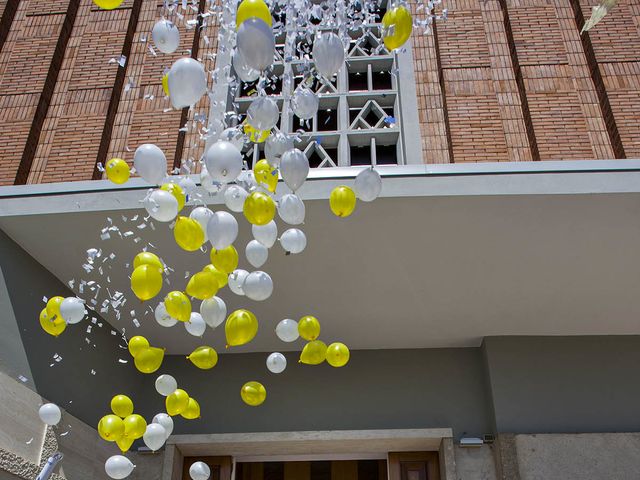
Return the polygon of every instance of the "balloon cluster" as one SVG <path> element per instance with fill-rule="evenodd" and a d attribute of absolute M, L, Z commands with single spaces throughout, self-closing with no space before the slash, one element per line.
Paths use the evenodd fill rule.
<path fill-rule="evenodd" d="M 76 324 L 83 320 L 86 314 L 85 302 L 81 299 L 76 297 L 66 297 L 57 296 L 49 298 L 44 309 L 40 312 L 39 319 L 42 329 L 49 334 L 56 337 L 63 333 L 68 324 Z"/>
<path fill-rule="evenodd" d="M 110 405 L 112 413 L 102 417 L 99 422 L 97 428 L 99 434 L 102 439 L 109 442 L 115 442 L 123 453 L 127 452 L 135 440 L 143 437 L 147 429 L 147 423 L 143 417 L 134 413 L 134 406 L 132 401 L 127 395 L 117 395 L 112 398 Z M 162 443 L 160 446 L 164 443 L 164 438 Z"/>
<path fill-rule="evenodd" d="M 164 349 L 150 346 L 149 340 L 142 336 L 133 336 L 128 343 L 128 349 L 134 360 L 135 367 L 141 372 L 147 374 L 153 373 L 159 369 L 163 362 L 165 351 Z"/>

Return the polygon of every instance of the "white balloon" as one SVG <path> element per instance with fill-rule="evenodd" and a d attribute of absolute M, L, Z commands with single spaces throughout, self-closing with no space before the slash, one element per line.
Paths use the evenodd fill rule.
<path fill-rule="evenodd" d="M 163 426 L 166 436 L 166 440 L 170 436 L 173 430 L 174 426 L 173 420 L 168 414 L 164 413 L 159 413 L 153 417 L 152 423 L 159 424 Z"/>
<path fill-rule="evenodd" d="M 207 87 L 207 76 L 203 64 L 189 57 L 184 57 L 176 61 L 171 67 L 168 73 L 168 84 L 171 102 L 174 108 L 179 109 L 192 106 L 206 93 Z"/>
<path fill-rule="evenodd" d="M 277 374 L 282 373 L 286 369 L 287 363 L 285 356 L 282 353 L 276 352 L 270 354 L 267 358 L 266 365 L 269 371 Z"/>
<path fill-rule="evenodd" d="M 274 244 L 277 239 L 277 224 L 273 220 L 265 225 L 260 226 L 258 225 L 252 225 L 252 233 L 255 239 L 267 248 L 271 248 Z"/>
<path fill-rule="evenodd" d="M 210 469 L 208 465 L 203 462 L 199 461 L 194 463 L 190 466 L 189 473 L 192 479 L 193 480 L 208 480 L 210 476 Z"/>
<path fill-rule="evenodd" d="M 167 163 L 166 156 L 160 148 L 153 144 L 143 144 L 138 147 L 134 154 L 134 167 L 139 176 L 149 183 L 154 184 L 160 184 L 167 175 Z"/>
<path fill-rule="evenodd" d="M 294 113 L 301 119 L 305 120 L 313 118 L 316 113 L 317 113 L 319 105 L 319 98 L 314 92 L 307 88 L 297 88 L 291 100 L 291 107 Z"/>
<path fill-rule="evenodd" d="M 278 167 L 283 153 L 294 148 L 293 141 L 288 136 L 281 132 L 277 132 L 270 135 L 265 142 L 265 158 L 272 167 Z"/>
<path fill-rule="evenodd" d="M 79 298 L 75 297 L 67 297 L 61 302 L 60 307 L 60 314 L 67 324 L 74 324 L 78 323 L 83 320 L 87 312 L 86 311 L 84 301 Z"/>
<path fill-rule="evenodd" d="M 246 296 L 251 299 L 257 301 L 263 301 L 270 297 L 273 291 L 273 281 L 268 273 L 261 271 L 253 271 L 246 278 L 243 285 L 243 290 Z"/>
<path fill-rule="evenodd" d="M 60 422 L 61 418 L 61 412 L 60 408 L 56 405 L 52 403 L 48 403 L 41 406 L 38 413 L 41 421 L 48 425 L 52 426 L 56 425 Z"/>
<path fill-rule="evenodd" d="M 197 221 L 200 225 L 204 232 L 205 236 L 205 242 L 208 241 L 207 233 L 207 226 L 210 219 L 213 215 L 213 211 L 205 207 L 201 206 L 193 209 L 189 216 L 192 219 Z"/>
<path fill-rule="evenodd" d="M 260 131 L 271 130 L 277 123 L 279 119 L 280 113 L 277 103 L 273 98 L 266 96 L 260 96 L 252 101 L 247 111 L 247 121 L 251 126 Z"/>
<path fill-rule="evenodd" d="M 149 215 L 156 220 L 162 222 L 170 222 L 178 215 L 178 203 L 176 198 L 170 193 L 164 190 L 156 189 L 147 195 L 143 202 L 145 208 Z"/>
<path fill-rule="evenodd" d="M 227 141 L 233 144 L 238 150 L 242 151 L 245 141 L 245 137 L 243 133 L 237 128 L 230 127 L 226 129 L 219 135 L 218 140 Z"/>
<path fill-rule="evenodd" d="M 167 311 L 164 302 L 160 302 L 155 309 L 154 314 L 155 319 L 160 326 L 167 327 L 173 327 L 178 321 L 178 320 L 170 316 Z"/>
<path fill-rule="evenodd" d="M 372 168 L 367 168 L 358 174 L 355 179 L 354 189 L 357 196 L 360 200 L 368 202 L 375 200 L 380 194 L 382 187 L 382 181 L 378 172 Z"/>
<path fill-rule="evenodd" d="M 268 250 L 266 246 L 256 240 L 251 240 L 247 245 L 245 249 L 245 254 L 247 259 L 251 265 L 255 268 L 259 268 L 267 261 L 268 257 Z"/>
<path fill-rule="evenodd" d="M 244 203 L 246 199 L 249 194 L 245 189 L 238 185 L 233 184 L 227 186 L 224 192 L 224 196 L 225 204 L 231 211 L 239 213 L 243 211 Z"/>
<path fill-rule="evenodd" d="M 204 155 L 204 159 L 207 170 L 213 180 L 222 183 L 228 183 L 234 181 L 241 172 L 243 164 L 242 155 L 240 151 L 230 142 L 219 140 L 210 147 Z"/>
<path fill-rule="evenodd" d="M 168 374 L 163 374 L 158 376 L 155 382 L 155 387 L 158 393 L 163 396 L 168 396 L 174 392 L 178 387 L 176 379 L 172 376 Z"/>
<path fill-rule="evenodd" d="M 244 283 L 249 274 L 246 270 L 236 269 L 229 275 L 228 280 L 228 285 L 232 292 L 238 295 L 243 296 L 245 295 L 243 288 Z"/>
<path fill-rule="evenodd" d="M 259 18 L 254 17 L 246 20 L 241 24 L 237 32 L 236 42 L 237 46 L 246 66 L 254 70 L 263 71 L 273 63 L 275 52 L 275 37 L 269 25 Z"/>
<path fill-rule="evenodd" d="M 157 49 L 166 54 L 170 54 L 175 52 L 178 49 L 180 41 L 180 36 L 178 28 L 170 21 L 161 18 L 154 26 L 152 30 L 152 36 L 153 42 Z"/>
<path fill-rule="evenodd" d="M 214 329 L 225 321 L 227 312 L 227 308 L 225 303 L 220 297 L 215 296 L 213 297 L 202 301 L 200 307 L 200 313 L 206 324 Z"/>
<path fill-rule="evenodd" d="M 277 335 L 279 339 L 285 342 L 292 342 L 299 339 L 298 324 L 295 320 L 289 319 L 284 319 L 278 323 L 275 330 Z"/>
<path fill-rule="evenodd" d="M 200 173 L 200 182 L 202 186 L 207 192 L 216 194 L 220 189 L 221 184 L 219 182 L 215 182 L 207 170 L 205 165 L 203 166 Z"/>
<path fill-rule="evenodd" d="M 205 333 L 206 329 L 206 324 L 201 314 L 196 312 L 192 312 L 189 321 L 184 323 L 186 329 L 188 333 L 192 335 L 197 337 L 201 337 Z"/>
<path fill-rule="evenodd" d="M 278 213 L 281 219 L 285 222 L 292 225 L 298 225 L 304 222 L 305 214 L 305 206 L 302 200 L 296 194 L 286 194 L 278 201 Z"/>
<path fill-rule="evenodd" d="M 242 81 L 246 83 L 250 83 L 256 81 L 260 76 L 260 71 L 252 69 L 247 65 L 240 52 L 236 50 L 233 55 L 232 60 L 233 66 L 236 73 L 238 77 Z"/>
<path fill-rule="evenodd" d="M 125 478 L 131 474 L 135 466 L 129 459 L 121 455 L 114 455 L 106 460 L 105 465 L 105 471 L 107 475 L 111 478 L 116 480 L 120 480 Z"/>
<path fill-rule="evenodd" d="M 238 233 L 238 224 L 234 216 L 227 212 L 223 211 L 217 211 L 211 218 L 207 226 L 207 235 L 213 247 L 219 250 L 227 247 L 233 243 L 237 237 Z"/>
<path fill-rule="evenodd" d="M 280 240 L 281 245 L 285 251 L 292 254 L 296 254 L 302 252 L 306 247 L 307 240 L 305 234 L 300 229 L 292 228 L 287 230 L 281 235 Z"/>
<path fill-rule="evenodd" d="M 305 154 L 297 148 L 295 148 L 285 152 L 282 156 L 280 164 L 280 172 L 286 184 L 295 192 L 305 181 L 309 172 L 309 162 Z"/>
<path fill-rule="evenodd" d="M 161 424 L 157 423 L 151 423 L 147 425 L 145 432 L 143 436 L 143 440 L 146 446 L 153 451 L 158 451 L 164 444 L 167 438 L 166 430 Z"/>
<path fill-rule="evenodd" d="M 324 76 L 330 78 L 334 76 L 340 69 L 344 63 L 345 55 L 344 46 L 338 35 L 332 32 L 326 32 L 316 37 L 312 51 L 313 59 L 317 70 Z"/>

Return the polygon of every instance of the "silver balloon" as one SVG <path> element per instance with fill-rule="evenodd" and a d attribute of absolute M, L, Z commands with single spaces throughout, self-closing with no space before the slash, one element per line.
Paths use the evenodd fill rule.
<path fill-rule="evenodd" d="M 246 199 L 249 194 L 245 189 L 238 185 L 232 184 L 234 185 L 228 185 L 224 192 L 224 196 L 225 204 L 231 211 L 239 213 L 243 211 L 244 203 Z"/>
<path fill-rule="evenodd" d="M 290 343 L 298 339 L 299 337 L 298 324 L 295 320 L 289 319 L 284 319 L 278 323 L 275 330 L 278 337 L 282 341 Z"/>
<path fill-rule="evenodd" d="M 314 42 L 312 53 L 314 62 L 317 70 L 325 77 L 330 78 L 334 76 L 340 69 L 344 63 L 345 55 L 344 46 L 338 35 L 332 32 L 326 32 L 317 36 Z"/>
<path fill-rule="evenodd" d="M 154 316 L 158 324 L 164 327 L 171 327 L 175 325 L 178 321 L 178 320 L 170 316 L 166 310 L 164 302 L 160 302 L 157 306 L 154 312 Z"/>
<path fill-rule="evenodd" d="M 287 363 L 285 356 L 281 353 L 275 352 L 269 355 L 266 362 L 267 367 L 270 372 L 278 374 L 283 372 L 286 369 Z"/>
<path fill-rule="evenodd" d="M 316 113 L 317 113 L 319 104 L 319 98 L 314 92 L 307 88 L 298 88 L 294 93 L 291 102 L 291 107 L 294 113 L 301 119 L 305 120 L 313 118 Z"/>
<path fill-rule="evenodd" d="M 258 225 L 252 225 L 252 233 L 255 239 L 267 248 L 271 248 L 274 244 L 277 239 L 277 225 L 273 220 L 265 225 L 260 226 Z"/>
<path fill-rule="evenodd" d="M 245 254 L 248 261 L 254 268 L 259 268 L 267 261 L 268 257 L 268 248 L 256 240 L 251 240 L 247 245 L 245 249 Z"/>
<path fill-rule="evenodd" d="M 285 134 L 281 132 L 275 132 L 268 137 L 265 143 L 265 155 L 266 159 L 271 166 L 277 168 L 280 163 L 282 155 L 286 151 L 294 148 L 293 141 Z"/>
<path fill-rule="evenodd" d="M 178 203 L 175 197 L 170 193 L 163 190 L 157 189 L 150 192 L 143 201 L 143 205 L 151 217 L 160 222 L 170 222 L 178 215 Z"/>
<path fill-rule="evenodd" d="M 243 289 L 244 283 L 249 274 L 246 270 L 236 269 L 229 275 L 228 280 L 228 284 L 231 291 L 236 294 L 242 296 L 246 295 Z"/>
<path fill-rule="evenodd" d="M 111 478 L 115 480 L 121 480 L 125 478 L 131 474 L 135 466 L 129 459 L 121 455 L 115 455 L 108 458 L 105 463 L 105 471 L 107 475 Z"/>
<path fill-rule="evenodd" d="M 151 184 L 160 184 L 167 175 L 167 162 L 166 157 L 160 148 L 153 144 L 143 144 L 138 147 L 134 154 L 134 167 L 138 175 Z"/>
<path fill-rule="evenodd" d="M 226 317 L 227 309 L 225 302 L 220 298 L 216 296 L 203 300 L 200 306 L 200 313 L 206 324 L 215 329 L 218 326 L 223 323 Z"/>
<path fill-rule="evenodd" d="M 245 141 L 245 135 L 237 128 L 231 127 L 222 131 L 218 138 L 220 140 L 227 141 L 233 144 L 238 150 L 242 151 Z"/>
<path fill-rule="evenodd" d="M 166 430 L 161 424 L 157 423 L 151 423 L 147 425 L 145 432 L 143 436 L 143 440 L 146 446 L 151 450 L 155 452 L 159 450 L 164 444 L 167 438 Z"/>
<path fill-rule="evenodd" d="M 301 253 L 306 247 L 307 242 L 305 234 L 300 229 L 292 228 L 287 230 L 281 235 L 280 240 L 281 245 L 286 252 L 293 254 Z"/>
<path fill-rule="evenodd" d="M 236 50 L 233 55 L 232 61 L 234 69 L 238 77 L 242 81 L 246 83 L 250 83 L 256 81 L 260 76 L 260 71 L 250 68 L 246 63 L 239 50 Z"/>
<path fill-rule="evenodd" d="M 356 177 L 354 187 L 355 193 L 359 199 L 368 202 L 375 200 L 380 194 L 382 187 L 382 181 L 378 172 L 372 168 L 367 168 L 359 173 Z"/>
<path fill-rule="evenodd" d="M 205 154 L 204 159 L 207 170 L 213 180 L 223 183 L 228 183 L 235 180 L 241 172 L 243 166 L 242 153 L 230 142 L 219 140 L 210 147 Z"/>
<path fill-rule="evenodd" d="M 185 328 L 189 334 L 197 337 L 201 337 L 205 333 L 207 324 L 205 322 L 201 314 L 196 312 L 192 312 L 189 321 L 184 323 Z"/>
<path fill-rule="evenodd" d="M 275 127 L 279 119 L 280 113 L 277 103 L 273 98 L 266 96 L 261 96 L 253 100 L 247 111 L 247 122 L 254 128 L 261 131 L 270 130 Z"/>
<path fill-rule="evenodd" d="M 158 424 L 162 425 L 165 430 L 166 438 L 170 436 L 173 430 L 174 426 L 173 420 L 168 414 L 164 413 L 160 413 L 153 416 L 152 423 Z"/>
<path fill-rule="evenodd" d="M 41 420 L 44 423 L 50 426 L 56 425 L 60 422 L 61 418 L 61 412 L 60 408 L 56 405 L 52 403 L 48 403 L 43 405 L 39 409 L 39 416 Z"/>
<path fill-rule="evenodd" d="M 189 473 L 192 480 L 208 480 L 210 476 L 211 472 L 209 467 L 206 463 L 199 461 L 194 463 L 190 466 Z"/>
<path fill-rule="evenodd" d="M 305 214 L 305 206 L 302 200 L 296 194 L 286 194 L 279 200 L 277 209 L 280 217 L 283 221 L 291 225 L 298 225 L 304 222 Z"/>
<path fill-rule="evenodd" d="M 60 314 L 64 320 L 68 324 L 75 324 L 83 320 L 86 314 L 85 303 L 82 299 L 75 297 L 67 297 L 61 302 L 60 307 Z"/>
<path fill-rule="evenodd" d="M 171 21 L 164 19 L 160 19 L 154 26 L 152 30 L 152 36 L 153 42 L 157 49 L 166 54 L 170 54 L 175 52 L 178 49 L 180 41 L 180 36 L 178 28 Z"/>
<path fill-rule="evenodd" d="M 208 241 L 207 232 L 207 226 L 210 219 L 214 213 L 213 211 L 206 207 L 201 206 L 193 209 L 188 217 L 197 221 L 200 225 L 205 235 L 205 242 Z"/>
<path fill-rule="evenodd" d="M 173 64 L 168 74 L 168 84 L 172 106 L 177 109 L 192 106 L 207 92 L 207 76 L 203 64 L 189 57 L 185 57 L 178 60 Z"/>
<path fill-rule="evenodd" d="M 273 291 L 273 281 L 268 273 L 261 271 L 254 271 L 247 276 L 242 287 L 245 295 L 249 298 L 256 301 L 263 301 L 270 297 Z"/>
<path fill-rule="evenodd" d="M 223 211 L 218 211 L 211 217 L 207 225 L 207 235 L 213 247 L 219 250 L 227 247 L 233 243 L 237 237 L 238 233 L 238 224 L 234 216 L 227 212 Z"/>
<path fill-rule="evenodd" d="M 247 19 L 243 22 L 237 32 L 236 44 L 239 51 L 247 66 L 252 69 L 262 71 L 269 67 L 274 62 L 275 48 L 275 39 L 272 29 L 261 19 L 255 17 Z"/>
<path fill-rule="evenodd" d="M 286 184 L 295 192 L 305 181 L 309 172 L 309 162 L 305 154 L 297 148 L 295 148 L 285 152 L 282 156 L 280 164 L 280 173 Z"/>

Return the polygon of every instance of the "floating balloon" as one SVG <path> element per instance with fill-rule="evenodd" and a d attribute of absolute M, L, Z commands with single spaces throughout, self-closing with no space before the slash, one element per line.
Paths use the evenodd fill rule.
<path fill-rule="evenodd" d="M 259 130 L 253 127 L 245 121 L 243 124 L 243 129 L 244 133 L 248 136 L 250 141 L 254 143 L 262 143 L 266 141 L 270 134 L 271 130 Z"/>
<path fill-rule="evenodd" d="M 272 26 L 272 18 L 268 7 L 263 0 L 243 0 L 238 7 L 236 14 L 236 29 L 239 29 L 243 22 L 250 18 L 258 18 L 262 20 L 270 27 Z"/>
<path fill-rule="evenodd" d="M 176 242 L 183 250 L 190 251 L 196 251 L 203 245 L 205 237 L 205 232 L 197 221 L 187 217 L 179 216 L 174 227 L 174 237 Z"/>
<path fill-rule="evenodd" d="M 269 67 L 274 61 L 275 49 L 275 40 L 273 32 L 268 24 L 259 18 L 254 17 L 243 21 L 238 30 L 236 40 L 237 47 L 248 68 L 256 70 L 262 71 Z"/>
<path fill-rule="evenodd" d="M 252 233 L 255 239 L 267 248 L 271 248 L 274 244 L 277 239 L 277 227 L 276 222 L 272 221 L 264 225 L 252 225 Z"/>
<path fill-rule="evenodd" d="M 137 414 L 129 414 L 124 420 L 124 436 L 129 439 L 137 440 L 143 436 L 147 428 L 147 424 L 143 417 Z"/>
<path fill-rule="evenodd" d="M 135 466 L 130 460 L 125 457 L 121 455 L 115 455 L 108 458 L 105 463 L 105 471 L 107 475 L 111 478 L 115 480 L 121 480 L 129 476 L 132 472 Z"/>
<path fill-rule="evenodd" d="M 86 316 L 86 311 L 84 301 L 79 298 L 75 297 L 67 297 L 61 302 L 60 307 L 60 314 L 61 316 L 67 324 L 75 324 L 80 322 Z"/>
<path fill-rule="evenodd" d="M 181 389 L 177 389 L 166 397 L 165 405 L 167 412 L 170 416 L 174 416 L 179 414 L 185 411 L 188 406 L 189 400 L 189 396 L 186 391 Z"/>
<path fill-rule="evenodd" d="M 319 98 L 314 92 L 307 88 L 301 87 L 295 91 L 291 100 L 291 107 L 296 116 L 297 116 L 301 119 L 305 120 L 313 118 L 317 113 L 319 105 Z"/>
<path fill-rule="evenodd" d="M 167 173 L 167 163 L 165 155 L 160 148 L 153 144 L 143 144 L 138 147 L 134 154 L 134 167 L 137 173 L 147 182 L 153 184 L 161 184 Z"/>
<path fill-rule="evenodd" d="M 256 240 L 253 240 L 248 243 L 246 247 L 245 252 L 246 257 L 249 262 L 254 268 L 258 268 L 262 266 L 266 261 L 268 257 L 268 251 L 267 247 L 266 247 Z"/>
<path fill-rule="evenodd" d="M 357 196 L 361 201 L 369 202 L 375 200 L 380 194 L 382 187 L 382 181 L 379 173 L 374 168 L 367 168 L 358 174 L 355 179 L 354 189 Z"/>
<path fill-rule="evenodd" d="M 278 213 L 281 219 L 285 222 L 292 225 L 298 225 L 304 222 L 305 214 L 305 206 L 302 200 L 296 194 L 285 194 L 278 203 Z"/>
<path fill-rule="evenodd" d="M 319 321 L 313 316 L 308 315 L 301 318 L 298 323 L 298 332 L 300 336 L 304 339 L 308 341 L 312 341 L 318 338 L 320 334 L 320 329 L 321 329 Z"/>
<path fill-rule="evenodd" d="M 182 210 L 185 204 L 186 200 L 186 195 L 184 191 L 181 186 L 177 184 L 172 182 L 162 184 L 160 188 L 161 190 L 166 191 L 172 194 L 178 203 L 178 211 Z"/>
<path fill-rule="evenodd" d="M 254 225 L 264 225 L 273 220 L 276 210 L 276 205 L 272 198 L 263 192 L 254 191 L 249 195 L 245 201 L 243 211 L 244 215 L 249 222 Z"/>
<path fill-rule="evenodd" d="M 195 419 L 200 418 L 200 407 L 197 401 L 193 398 L 189 398 L 187 408 L 180 414 L 183 418 L 191 420 Z"/>
<path fill-rule="evenodd" d="M 154 347 L 150 347 L 143 350 L 134 357 L 134 363 L 137 369 L 142 373 L 150 374 L 158 370 L 162 364 L 164 356 L 164 349 Z"/>
<path fill-rule="evenodd" d="M 410 13 L 405 6 L 395 6 L 386 12 L 382 20 L 382 24 L 384 28 L 383 33 L 383 41 L 386 48 L 390 51 L 399 48 L 406 43 L 412 32 L 412 18 Z"/>
<path fill-rule="evenodd" d="M 243 211 L 244 204 L 245 200 L 249 194 L 246 190 L 241 187 L 237 185 L 230 185 L 225 189 L 224 196 L 225 204 L 231 211 L 239 213 Z"/>
<path fill-rule="evenodd" d="M 152 423 L 147 425 L 145 432 L 143 436 L 143 440 L 145 444 L 150 450 L 154 451 L 158 451 L 164 444 L 167 438 L 167 434 L 165 428 L 161 424 L 157 423 Z"/>
<path fill-rule="evenodd" d="M 154 316 L 157 323 L 164 327 L 171 327 L 175 325 L 178 321 L 170 316 L 166 310 L 164 302 L 160 302 L 157 306 L 154 312 Z"/>
<path fill-rule="evenodd" d="M 247 123 L 257 130 L 262 131 L 267 131 L 276 126 L 280 116 L 280 112 L 277 104 L 275 100 L 268 96 L 259 96 L 252 101 L 247 111 Z"/>
<path fill-rule="evenodd" d="M 131 278 L 131 288 L 135 295 L 142 301 L 148 300 L 156 296 L 162 288 L 162 276 L 161 272 L 157 267 L 149 265 L 142 265 L 134 269 Z"/>
<path fill-rule="evenodd" d="M 226 317 L 227 310 L 225 302 L 220 298 L 215 296 L 213 297 L 202 301 L 200 308 L 200 313 L 206 324 L 215 329 L 218 326 L 223 323 Z"/>
<path fill-rule="evenodd" d="M 227 284 L 228 280 L 228 276 L 227 274 L 216 269 L 214 265 L 208 264 L 203 269 L 204 272 L 208 272 L 213 274 L 217 282 L 219 288 L 223 288 Z"/>
<path fill-rule="evenodd" d="M 174 196 L 167 192 L 159 189 L 150 192 L 144 199 L 143 204 L 148 214 L 157 221 L 164 222 L 170 222 L 178 215 L 178 203 Z"/>
<path fill-rule="evenodd" d="M 208 480 L 210 476 L 210 469 L 208 465 L 203 462 L 195 462 L 190 466 L 189 471 L 190 476 L 192 480 Z"/>
<path fill-rule="evenodd" d="M 93 0 L 96 5 L 101 8 L 107 10 L 111 10 L 116 8 L 120 6 L 123 2 L 123 0 Z"/>
<path fill-rule="evenodd" d="M 201 337 L 205 333 L 206 329 L 206 324 L 200 314 L 196 312 L 192 312 L 190 318 L 190 320 L 184 324 L 187 331 L 190 334 L 197 337 Z"/>
<path fill-rule="evenodd" d="M 172 376 L 167 374 L 163 374 L 158 376 L 155 382 L 155 387 L 157 392 L 163 396 L 167 396 L 174 392 L 177 388 L 177 383 L 176 379 Z"/>
<path fill-rule="evenodd" d="M 52 320 L 48 317 L 46 308 L 41 311 L 39 318 L 40 324 L 44 331 L 50 335 L 56 337 L 63 333 L 66 328 L 67 324 L 62 317 L 58 317 Z"/>
<path fill-rule="evenodd" d="M 277 168 L 280 163 L 282 155 L 287 151 L 294 148 L 293 142 L 286 134 L 279 132 L 275 132 L 268 137 L 265 143 L 265 156 L 267 161 L 272 167 Z"/>
<path fill-rule="evenodd" d="M 166 433 L 165 440 L 168 439 L 172 432 L 174 427 L 173 419 L 168 414 L 164 413 L 160 413 L 155 415 L 152 421 L 152 423 L 156 424 L 160 424 L 164 429 Z"/>
<path fill-rule="evenodd" d="M 217 364 L 218 360 L 218 356 L 216 351 L 212 347 L 206 346 L 202 346 L 195 349 L 187 358 L 197 367 L 201 369 L 206 370 L 213 368 Z"/>
<path fill-rule="evenodd" d="M 185 290 L 188 295 L 201 300 L 205 300 L 214 296 L 217 292 L 219 288 L 219 285 L 215 275 L 209 271 L 202 271 L 193 275 L 190 279 Z"/>
<path fill-rule="evenodd" d="M 266 362 L 267 367 L 270 372 L 278 374 L 283 372 L 286 368 L 287 363 L 286 359 L 284 355 L 278 352 L 274 352 L 269 355 Z"/>
<path fill-rule="evenodd" d="M 130 169 L 127 163 L 123 159 L 117 158 L 113 158 L 106 162 L 105 168 L 105 172 L 108 179 L 112 182 L 116 184 L 122 184 L 126 183 L 129 179 L 130 175 Z"/>
<path fill-rule="evenodd" d="M 209 222 L 207 228 L 207 234 L 210 242 L 214 248 L 219 249 L 225 248 L 233 243 L 237 237 L 238 233 L 238 224 L 234 216 L 227 212 L 223 211 L 219 211 L 214 213 Z"/>
<path fill-rule="evenodd" d="M 297 148 L 295 148 L 285 152 L 282 156 L 280 164 L 280 172 L 283 179 L 288 186 L 295 192 L 305 181 L 309 172 L 309 162 L 305 154 Z"/>
<path fill-rule="evenodd" d="M 158 256 L 150 252 L 139 252 L 134 258 L 133 265 L 134 269 L 139 267 L 143 265 L 148 265 L 156 267 L 160 272 L 164 271 L 164 266 L 162 262 Z"/>
<path fill-rule="evenodd" d="M 241 390 L 241 397 L 244 402 L 248 405 L 253 406 L 259 406 L 265 401 L 266 397 L 266 390 L 264 386 L 260 383 L 255 381 L 251 381 L 244 384 Z"/>
<path fill-rule="evenodd" d="M 125 425 L 122 419 L 116 415 L 107 415 L 102 417 L 98 424 L 97 430 L 101 438 L 107 441 L 114 442 L 120 439 L 124 434 Z"/>
<path fill-rule="evenodd" d="M 204 159 L 207 171 L 213 180 L 222 183 L 228 183 L 234 181 L 241 172 L 243 164 L 242 155 L 239 149 L 229 141 L 220 140 L 215 143 L 206 151 Z"/>
<path fill-rule="evenodd" d="M 47 300 L 46 311 L 48 318 L 53 320 L 59 318 L 63 318 L 60 312 L 60 307 L 63 301 L 64 301 L 64 297 L 59 296 L 55 296 Z"/>
<path fill-rule="evenodd" d="M 46 403 L 39 408 L 38 414 L 41 421 L 47 425 L 51 426 L 55 426 L 60 422 L 61 418 L 61 412 L 60 408 L 56 405 L 52 403 Z"/>
<path fill-rule="evenodd" d="M 174 53 L 178 49 L 180 42 L 180 36 L 178 28 L 170 21 L 165 19 L 160 19 L 154 26 L 152 30 L 152 36 L 153 42 L 157 49 L 166 54 Z"/>
<path fill-rule="evenodd" d="M 277 187 L 278 181 L 278 171 L 269 164 L 266 159 L 262 159 L 257 162 L 253 167 L 253 171 L 256 179 L 258 183 L 266 187 L 269 192 L 275 192 Z"/>
<path fill-rule="evenodd" d="M 237 268 L 239 259 L 238 252 L 232 244 L 227 247 L 222 249 L 212 249 L 210 253 L 210 259 L 212 264 L 219 270 L 228 274 Z"/>
<path fill-rule="evenodd" d="M 205 238 L 205 242 L 209 240 L 207 236 L 206 233 L 208 222 L 213 215 L 213 211 L 208 208 L 200 206 L 193 209 L 190 214 L 189 217 L 199 223 L 204 233 Z"/>
<path fill-rule="evenodd" d="M 148 341 L 145 337 L 141 336 L 134 336 L 129 340 L 128 344 L 128 348 L 129 352 L 134 358 L 145 349 L 151 347 Z"/>
<path fill-rule="evenodd" d="M 338 72 L 344 63 L 345 55 L 344 46 L 338 35 L 332 32 L 324 32 L 326 33 L 317 34 L 314 43 L 312 51 L 313 59 L 317 70 L 324 76 L 330 79 Z"/>
<path fill-rule="evenodd" d="M 207 88 L 207 79 L 205 70 L 203 64 L 189 57 L 184 57 L 176 61 L 171 67 L 168 73 L 168 84 L 172 106 L 176 109 L 180 109 L 185 107 L 189 107 L 197 103 L 206 92 Z"/>
<path fill-rule="evenodd" d="M 234 127 L 230 127 L 222 131 L 218 139 L 224 141 L 230 142 L 240 151 L 242 151 L 245 141 L 244 135 L 239 129 Z"/>
<path fill-rule="evenodd" d="M 322 363 L 326 358 L 327 347 L 325 343 L 319 340 L 315 340 L 306 344 L 302 351 L 300 358 L 300 362 L 305 364 L 312 365 L 317 365 Z"/>
<path fill-rule="evenodd" d="M 280 240 L 281 245 L 284 250 L 289 253 L 294 254 L 301 253 L 306 247 L 307 240 L 305 234 L 300 229 L 292 228 L 287 230 L 281 235 Z"/>
<path fill-rule="evenodd" d="M 344 344 L 339 342 L 335 342 L 327 346 L 326 359 L 329 364 L 334 367 L 341 367 L 347 364 L 350 357 L 350 353 L 348 347 Z"/>
<path fill-rule="evenodd" d="M 135 439 L 122 436 L 120 439 L 116 440 L 116 443 L 123 454 L 127 452 L 131 447 L 132 446 Z"/>
<path fill-rule="evenodd" d="M 190 319 L 191 311 L 191 303 L 188 297 L 183 293 L 179 291 L 173 291 L 168 293 L 164 300 L 166 310 L 170 316 L 182 322 L 186 322 Z"/>
<path fill-rule="evenodd" d="M 246 83 L 251 83 L 256 81 L 260 76 L 260 71 L 250 68 L 246 63 L 238 49 L 233 53 L 232 62 L 235 72 L 240 80 Z"/>
<path fill-rule="evenodd" d="M 333 189 L 330 195 L 330 207 L 332 212 L 339 217 L 346 217 L 352 214 L 356 206 L 356 196 L 353 190 L 346 186 L 338 186 Z"/>
<path fill-rule="evenodd" d="M 126 417 L 132 414 L 134 410 L 134 406 L 132 400 L 128 396 L 124 395 L 117 395 L 112 398 L 110 405 L 113 413 L 119 417 L 124 419 Z"/>
<path fill-rule="evenodd" d="M 227 346 L 238 346 L 243 345 L 251 341 L 257 333 L 258 329 L 258 323 L 257 319 L 253 313 L 244 309 L 240 309 L 233 312 L 227 319 L 225 325 L 225 331 L 227 343 Z"/>
<path fill-rule="evenodd" d="M 284 319 L 278 323 L 275 330 L 278 337 L 281 340 L 288 343 L 295 341 L 299 338 L 298 325 L 296 321 L 291 319 Z"/>
<path fill-rule="evenodd" d="M 246 278 L 243 285 L 243 290 L 246 296 L 251 299 L 257 301 L 263 301 L 270 297 L 273 291 L 273 282 L 271 278 L 267 273 L 260 271 L 253 271 Z"/>
<path fill-rule="evenodd" d="M 163 75 L 161 81 L 163 91 L 166 97 L 169 97 L 170 95 L 168 83 L 168 69 Z"/>
<path fill-rule="evenodd" d="M 245 294 L 243 288 L 244 283 L 249 273 L 245 270 L 237 269 L 228 276 L 229 282 L 229 286 L 232 292 L 237 295 L 244 296 Z"/>

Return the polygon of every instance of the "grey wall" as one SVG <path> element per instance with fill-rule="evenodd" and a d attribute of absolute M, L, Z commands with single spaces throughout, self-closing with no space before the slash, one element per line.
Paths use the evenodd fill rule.
<path fill-rule="evenodd" d="M 640 431 L 640 382 L 637 377 L 640 366 L 640 336 L 592 336 L 588 337 L 493 337 L 485 338 L 483 345 L 486 360 L 497 431 L 517 433 L 602 432 L 627 432 Z"/>

